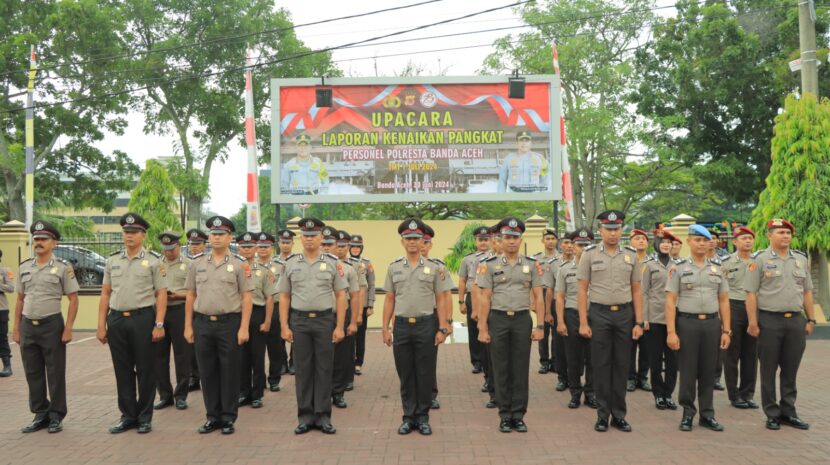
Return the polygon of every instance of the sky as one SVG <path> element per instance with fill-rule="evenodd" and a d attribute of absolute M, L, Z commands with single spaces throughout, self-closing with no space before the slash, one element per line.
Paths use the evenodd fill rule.
<path fill-rule="evenodd" d="M 477 75 L 485 58 L 493 49 L 489 46 L 498 38 L 524 29 L 514 29 L 504 31 L 469 34 L 450 38 L 434 39 L 333 51 L 333 59 L 347 77 L 393 76 L 403 70 L 409 61 L 424 69 L 423 75 L 437 74 L 443 69 L 447 75 L 460 76 Z M 308 46 L 315 49 L 344 44 L 380 35 L 512 4 L 514 0 L 446 0 L 432 4 L 355 19 L 295 29 L 297 36 Z M 233 142 L 226 163 L 214 163 L 210 181 L 211 198 L 205 207 L 216 213 L 227 216 L 235 214 L 245 201 L 247 153 L 245 148 Z M 128 115 L 129 124 L 123 136 L 111 134 L 97 146 L 106 152 L 122 149 L 142 168 L 148 159 L 172 155 L 175 137 L 143 133 L 144 121 L 140 114 Z M 294 25 L 417 3 L 417 0 L 394 0 L 388 3 L 375 0 L 350 2 L 339 0 L 280 0 L 278 4 L 291 13 Z M 522 25 L 519 14 L 512 7 L 502 9 L 452 23 L 398 36 L 394 39 L 413 38 Z M 467 46 L 480 46 L 461 50 L 419 53 L 424 51 Z M 382 55 L 407 53 L 407 56 L 387 57 Z M 269 76 L 254 74 L 254 79 L 268 79 Z M 257 138 L 269 137 L 269 134 L 257 134 Z M 243 131 L 243 122 L 240 118 L 240 131 Z"/>

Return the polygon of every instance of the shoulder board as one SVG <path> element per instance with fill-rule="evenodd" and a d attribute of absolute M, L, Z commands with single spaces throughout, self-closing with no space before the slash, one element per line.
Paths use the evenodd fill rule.
<path fill-rule="evenodd" d="M 293 253 L 284 259 L 285 264 L 286 263 L 290 260 L 298 256 L 298 254 L 297 253 Z"/>
<path fill-rule="evenodd" d="M 370 261 L 370 259 L 363 257 L 358 257 L 358 259 L 366 263 L 369 263 Z"/>
<path fill-rule="evenodd" d="M 391 263 L 397 263 L 402 261 L 406 258 L 404 257 L 400 257 L 396 259 Z"/>
<path fill-rule="evenodd" d="M 112 256 L 122 253 L 122 250 L 117 250 L 113 252 L 109 255 Z"/>
<path fill-rule="evenodd" d="M 67 265 L 71 263 L 64 259 L 59 257 L 55 257 L 59 262 L 64 264 Z"/>
<path fill-rule="evenodd" d="M 716 258 L 711 258 L 713 259 L 709 259 L 709 262 L 715 265 L 720 266 L 722 265 L 722 261 L 720 259 Z"/>
<path fill-rule="evenodd" d="M 762 253 L 765 251 L 763 250 L 759 250 L 755 252 L 750 256 L 752 257 L 750 258 L 754 258 L 753 259 L 757 257 Z"/>
<path fill-rule="evenodd" d="M 151 250 L 151 251 L 148 252 L 153 256 L 159 259 L 163 256 L 159 253 Z"/>
<path fill-rule="evenodd" d="M 241 261 L 246 262 L 247 262 L 247 259 L 246 259 L 240 255 L 234 254 L 233 255 L 233 256 Z"/>
<path fill-rule="evenodd" d="M 466 255 L 465 254 L 465 258 L 471 256 L 477 255 L 481 252 L 472 252 Z"/>
<path fill-rule="evenodd" d="M 808 258 L 808 257 L 807 253 L 800 250 L 793 250 L 794 253 L 801 255 L 806 258 Z"/>
<path fill-rule="evenodd" d="M 675 259 L 673 260 L 674 264 L 678 265 L 686 263 L 686 259 L 681 258 L 679 259 Z"/>
<path fill-rule="evenodd" d="M 348 261 L 339 261 L 346 265 L 351 266 L 349 267 L 354 267 L 354 264 L 352 262 Z"/>
<path fill-rule="evenodd" d="M 645 263 L 651 262 L 656 260 L 655 259 L 653 256 L 649 256 L 642 262 Z"/>
<path fill-rule="evenodd" d="M 531 261 L 537 261 L 537 258 L 533 257 L 526 257 L 528 256 L 524 257 Z M 548 263 L 550 263 L 549 261 Z"/>
<path fill-rule="evenodd" d="M 359 258 L 353 257 L 348 257 L 346 260 L 346 261 L 356 263 L 360 263 L 363 261 Z"/>
<path fill-rule="evenodd" d="M 203 257 L 205 255 L 203 251 L 202 253 L 199 253 L 190 257 L 191 260 L 194 260 Z"/>
<path fill-rule="evenodd" d="M 586 251 L 588 251 L 596 248 L 597 246 L 596 244 L 592 244 L 584 248 L 583 252 Z"/>
<path fill-rule="evenodd" d="M 431 262 L 444 266 L 442 265 L 446 265 L 445 264 L 442 260 L 435 258 L 428 258 L 429 261 L 433 261 Z"/>
<path fill-rule="evenodd" d="M 333 260 L 338 260 L 339 262 L 339 258 L 335 255 L 330 253 L 325 253 L 322 255 Z"/>
<path fill-rule="evenodd" d="M 547 264 L 551 264 L 557 261 L 560 261 L 560 259 L 556 257 L 553 258 L 546 262 Z"/>
<path fill-rule="evenodd" d="M 498 256 L 494 255 L 487 257 L 481 260 L 481 262 L 489 262 L 494 260 L 498 258 Z"/>
<path fill-rule="evenodd" d="M 34 259 L 34 257 L 31 257 L 26 259 L 19 263 L 21 264 L 21 265 L 30 261 L 33 261 Z"/>
<path fill-rule="evenodd" d="M 623 248 L 635 253 L 638 251 L 632 247 L 628 245 L 624 245 Z"/>

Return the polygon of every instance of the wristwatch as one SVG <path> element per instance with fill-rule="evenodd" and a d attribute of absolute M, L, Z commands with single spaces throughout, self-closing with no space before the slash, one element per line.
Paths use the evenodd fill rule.
<path fill-rule="evenodd" d="M 164 322 L 156 322 L 155 324 L 155 328 L 159 329 L 163 329 L 164 327 Z"/>
<path fill-rule="evenodd" d="M 733 333 L 731 329 L 729 330 L 722 330 L 722 333 L 730 337 L 732 337 Z"/>
<path fill-rule="evenodd" d="M 540 330 L 544 330 L 545 329 L 545 325 L 543 324 L 537 324 L 535 328 Z"/>
<path fill-rule="evenodd" d="M 814 319 L 807 319 L 807 323 L 813 323 L 811 324 L 816 325 L 817 323 L 818 322 Z"/>
<path fill-rule="evenodd" d="M 448 325 L 452 325 L 453 323 L 453 319 L 448 319 L 447 322 Z"/>
<path fill-rule="evenodd" d="M 450 331 L 446 328 L 439 328 L 439 332 L 440 332 L 445 335 L 447 335 L 449 332 Z"/>
<path fill-rule="evenodd" d="M 645 322 L 638 322 L 635 324 L 643 329 L 645 329 Z"/>
<path fill-rule="evenodd" d="M 459 305 L 464 305 L 466 302 L 464 300 L 460 300 L 458 301 Z"/>

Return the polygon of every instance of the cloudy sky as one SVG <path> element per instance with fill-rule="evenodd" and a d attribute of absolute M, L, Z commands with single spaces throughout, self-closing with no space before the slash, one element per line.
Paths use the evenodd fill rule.
<path fill-rule="evenodd" d="M 355 77 L 374 76 L 392 76 L 404 69 L 410 60 L 424 70 L 423 75 L 436 74 L 444 68 L 446 74 L 459 76 L 476 74 L 495 39 L 524 29 L 479 33 L 473 31 L 521 25 L 521 21 L 513 8 L 503 8 L 499 10 L 451 23 L 396 37 L 396 39 L 423 37 L 464 32 L 468 35 L 334 51 L 333 58 L 346 76 Z M 316 49 L 333 46 L 462 16 L 479 11 L 506 6 L 514 2 L 510 0 L 447 0 L 427 5 L 350 20 L 299 28 L 296 33 L 308 46 Z M 227 163 L 214 165 L 210 181 L 211 195 L 208 208 L 217 213 L 229 216 L 235 213 L 245 201 L 245 173 L 247 165 L 247 151 L 234 144 Z M 282 0 L 278 3 L 291 13 L 294 23 L 300 24 L 417 3 L 417 0 L 370 1 L 350 2 L 339 0 Z M 143 118 L 139 115 L 130 115 L 130 124 L 124 135 L 108 137 L 100 146 L 105 152 L 117 149 L 127 152 L 141 167 L 147 159 L 172 154 L 175 138 L 143 134 Z M 472 47 L 461 50 L 421 53 L 425 51 L 458 47 Z M 268 76 L 254 74 L 254 79 L 267 79 Z M 391 57 L 383 56 L 403 53 L 408 55 Z M 269 134 L 257 134 L 260 139 Z M 240 132 L 244 124 L 240 119 Z"/>

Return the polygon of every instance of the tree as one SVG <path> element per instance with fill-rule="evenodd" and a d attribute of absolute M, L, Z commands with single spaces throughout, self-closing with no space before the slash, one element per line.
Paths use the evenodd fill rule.
<path fill-rule="evenodd" d="M 3 206 L 10 219 L 25 220 L 25 154 L 24 108 L 31 46 L 35 45 L 41 68 L 36 85 L 35 105 L 96 97 L 121 87 L 123 80 L 116 76 L 111 62 L 94 60 L 93 57 L 121 53 L 119 34 L 122 29 L 114 3 L 91 0 L 48 2 L 9 0 L 0 4 L 0 65 L 0 189 Z M 109 211 L 117 191 L 127 189 L 138 169 L 122 151 L 107 155 L 91 145 L 104 138 L 104 129 L 120 134 L 127 123 L 119 116 L 125 109 L 125 96 L 115 96 L 107 98 L 94 98 L 69 104 L 38 108 L 35 112 L 35 198 L 59 198 L 75 208 L 94 207 Z"/>
<path fill-rule="evenodd" d="M 157 161 L 152 159 L 147 161 L 146 167 L 132 192 L 128 206 L 129 210 L 139 214 L 147 220 L 150 224 L 144 246 L 150 249 L 158 250 L 160 243 L 157 235 L 166 230 L 182 231 L 182 227 L 173 211 L 176 205 L 174 194 L 175 188 L 169 177 L 166 169 Z"/>
<path fill-rule="evenodd" d="M 454 244 L 449 254 L 443 258 L 449 271 L 456 272 L 459 270 L 461 262 L 465 256 L 476 251 L 475 240 L 473 234 L 475 229 L 484 225 L 480 223 L 471 223 L 466 225 L 459 237 Z"/>
<path fill-rule="evenodd" d="M 273 62 L 258 68 L 253 80 L 259 134 L 268 134 L 266 104 L 269 100 L 269 78 L 334 75 L 329 53 L 314 54 L 301 58 L 292 58 L 309 50 L 295 35 L 289 15 L 284 9 L 277 9 L 273 0 L 235 0 L 220 2 L 212 0 L 171 0 L 164 2 L 126 2 L 123 11 L 127 21 L 125 40 L 144 52 L 131 58 L 125 66 L 135 71 L 132 77 L 137 86 L 148 86 L 146 94 L 132 100 L 132 107 L 144 114 L 146 121 L 145 131 L 160 134 L 174 133 L 178 140 L 177 150 L 183 159 L 183 168 L 191 179 L 208 183 L 214 162 L 226 160 L 229 144 L 235 139 L 244 144 L 243 114 L 244 73 L 239 68 L 245 64 L 246 48 L 252 41 L 260 62 Z M 198 189 L 186 192 L 188 205 L 186 209 L 189 219 L 199 222 L 204 191 Z M 259 140 L 261 152 L 269 145 Z"/>
<path fill-rule="evenodd" d="M 208 195 L 209 187 L 207 180 L 197 170 L 187 170 L 183 158 L 177 156 L 167 164 L 167 168 L 170 179 L 176 189 L 179 212 L 180 222 L 182 229 L 186 229 L 188 214 L 188 199 L 197 198 L 205 199 Z"/>

